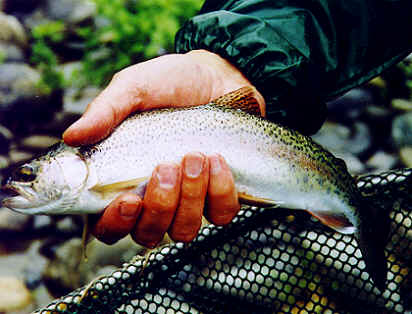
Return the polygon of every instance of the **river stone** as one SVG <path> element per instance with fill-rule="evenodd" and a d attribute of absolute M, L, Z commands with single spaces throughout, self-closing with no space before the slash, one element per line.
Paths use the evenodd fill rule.
<path fill-rule="evenodd" d="M 407 146 L 412 146 L 412 112 L 408 112 L 399 116 L 397 116 L 394 120 L 392 124 L 392 138 L 395 145 L 396 146 L 400 148 L 400 147 Z"/>
<path fill-rule="evenodd" d="M 402 111 L 412 111 L 412 100 L 402 99 L 397 98 L 392 100 L 391 104 L 394 109 Z"/>
<path fill-rule="evenodd" d="M 81 239 L 77 238 L 70 239 L 59 246 L 55 251 L 55 255 L 46 268 L 44 275 L 45 280 L 53 287 L 62 291 L 70 291 L 88 283 L 101 273 L 113 268 L 108 266 L 120 267 L 125 262 L 129 261 L 131 256 L 133 256 L 143 249 L 143 248 L 135 243 L 129 236 L 112 245 L 107 245 L 99 241 L 93 241 L 88 244 L 87 251 L 88 262 L 84 262 L 83 255 L 81 244 Z"/>
<path fill-rule="evenodd" d="M 0 232 L 23 232 L 32 225 L 33 217 L 34 216 L 26 215 L 14 212 L 9 209 L 2 207 L 0 210 Z"/>
<path fill-rule="evenodd" d="M 8 15 L 0 11 L 0 40 L 14 43 L 22 47 L 27 46 L 28 42 L 27 36 L 25 31 L 21 23 L 14 16 Z"/>
<path fill-rule="evenodd" d="M 380 172 L 387 171 L 394 168 L 398 161 L 398 157 L 392 154 L 379 150 L 381 151 L 378 151 L 371 157 L 367 160 L 366 165 L 374 170 L 374 172 Z"/>
<path fill-rule="evenodd" d="M 23 139 L 20 144 L 20 148 L 31 151 L 38 152 L 44 151 L 53 145 L 60 141 L 60 139 L 59 138 L 47 135 L 32 135 Z"/>
<path fill-rule="evenodd" d="M 69 88 L 65 89 L 63 99 L 63 110 L 67 113 L 81 115 L 86 109 L 88 104 L 94 100 L 100 92 L 101 90 L 95 87 L 90 86 L 83 89 L 73 88 Z"/>
<path fill-rule="evenodd" d="M 30 292 L 27 288 L 25 284 L 19 279 L 14 277 L 5 277 L 0 277 L 0 312 L 4 312 L 8 313 L 14 311 L 22 310 L 32 304 L 32 296 Z M 33 308 L 30 309 L 33 310 Z"/>
<path fill-rule="evenodd" d="M 13 43 L 9 43 L 5 41 L 0 40 L 0 63 L 7 62 L 24 62 L 25 58 L 23 50 L 17 45 Z"/>
<path fill-rule="evenodd" d="M 13 111 L 20 114 L 31 113 L 36 110 L 45 108 L 47 103 L 48 97 L 39 87 L 39 84 L 41 77 L 40 73 L 26 64 L 16 63 L 5 63 L 0 65 L 0 112 L 11 112 Z M 20 120 L 24 116 L 19 116 Z"/>
<path fill-rule="evenodd" d="M 35 156 L 31 153 L 26 151 L 11 149 L 9 153 L 9 157 L 11 164 L 15 164 L 27 161 L 30 159 L 31 159 Z"/>
<path fill-rule="evenodd" d="M 326 122 L 319 131 L 318 133 L 312 136 L 313 139 L 327 149 L 331 151 L 342 152 L 348 152 L 357 155 L 364 153 L 371 145 L 371 135 L 368 127 L 365 123 L 358 122 L 353 125 L 352 130 L 345 126 L 330 122 Z"/>
<path fill-rule="evenodd" d="M 60 20 L 66 23 L 75 24 L 81 23 L 88 19 L 92 18 L 96 12 L 96 5 L 94 1 L 88 0 L 46 0 L 46 13 L 47 17 L 53 20 Z"/>
<path fill-rule="evenodd" d="M 403 164 L 407 167 L 408 167 L 412 168 L 412 146 L 405 146 L 407 147 L 402 147 L 399 152 L 400 158 Z"/>
<path fill-rule="evenodd" d="M 373 98 L 371 93 L 367 90 L 363 88 L 354 88 L 349 91 L 340 97 L 327 103 L 328 111 L 332 116 L 340 121 L 345 121 L 352 120 L 360 116 L 363 111 L 367 105 L 373 103 Z"/>

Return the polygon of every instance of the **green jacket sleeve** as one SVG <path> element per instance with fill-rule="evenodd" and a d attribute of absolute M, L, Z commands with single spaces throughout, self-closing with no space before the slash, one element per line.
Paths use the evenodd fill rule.
<path fill-rule="evenodd" d="M 287 125 L 308 134 L 316 131 L 324 121 L 326 111 L 324 102 L 348 90 L 369 80 L 390 66 L 398 62 L 410 52 L 412 47 L 412 0 L 406 0 L 256 0 L 231 0 L 227 1 L 207 0 L 199 14 L 187 22 L 176 35 L 176 52 L 184 52 L 195 49 L 206 49 L 220 55 L 236 65 L 264 96 L 267 103 L 268 118 Z"/>

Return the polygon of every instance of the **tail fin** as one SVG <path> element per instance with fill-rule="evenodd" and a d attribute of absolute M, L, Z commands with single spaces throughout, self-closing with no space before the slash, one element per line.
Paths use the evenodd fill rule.
<path fill-rule="evenodd" d="M 389 216 L 385 212 L 377 210 L 366 204 L 362 204 L 364 205 L 360 212 L 361 212 L 361 222 L 357 236 L 361 252 L 366 265 L 366 269 L 375 284 L 382 292 L 385 288 L 387 277 L 387 263 L 384 250 L 387 242 L 390 229 L 390 221 Z"/>

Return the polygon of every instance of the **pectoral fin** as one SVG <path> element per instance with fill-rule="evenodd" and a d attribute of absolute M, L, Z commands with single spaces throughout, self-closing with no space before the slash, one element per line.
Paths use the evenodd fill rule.
<path fill-rule="evenodd" d="M 246 86 L 229 93 L 222 96 L 216 99 L 212 100 L 212 104 L 213 103 L 219 106 L 224 106 L 242 110 L 250 114 L 256 115 L 260 116 L 261 114 L 260 107 L 255 96 L 257 91 L 252 87 Z"/>
<path fill-rule="evenodd" d="M 123 181 L 107 184 L 102 185 L 98 184 L 92 187 L 90 190 L 98 193 L 105 194 L 116 192 L 129 190 L 137 188 L 140 185 L 149 179 L 148 177 L 142 177 L 144 178 L 140 178 Z"/>
<path fill-rule="evenodd" d="M 88 215 L 84 215 L 83 218 L 84 223 L 82 235 L 82 255 L 86 263 L 88 260 L 87 251 L 87 245 L 89 242 L 91 238 L 89 223 Z"/>
<path fill-rule="evenodd" d="M 277 202 L 273 200 L 265 198 L 261 198 L 250 195 L 242 192 L 238 192 L 238 198 L 240 203 L 243 204 L 252 206 L 263 207 L 279 207 L 281 204 L 281 202 Z"/>
<path fill-rule="evenodd" d="M 310 214 L 318 219 L 324 224 L 333 229 L 341 233 L 346 234 L 353 234 L 356 230 L 355 226 L 350 222 L 346 216 L 340 213 L 331 212 L 331 211 L 328 212 L 324 211 L 320 212 L 312 211 L 308 211 Z"/>

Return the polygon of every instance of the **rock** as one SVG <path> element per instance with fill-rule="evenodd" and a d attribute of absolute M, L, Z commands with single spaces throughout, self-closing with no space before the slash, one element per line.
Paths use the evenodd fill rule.
<path fill-rule="evenodd" d="M 13 277 L 0 277 L 0 312 L 8 312 L 13 311 L 22 310 L 28 307 L 29 305 L 32 305 L 32 295 L 25 285 L 20 279 Z M 31 306 L 30 311 L 34 309 L 33 306 Z"/>
<path fill-rule="evenodd" d="M 0 208 L 0 232 L 23 232 L 32 225 L 33 217 L 28 215 L 25 215 L 14 212 L 9 209 L 2 207 L 4 208 Z"/>
<path fill-rule="evenodd" d="M 365 173 L 365 167 L 363 163 L 357 157 L 352 154 L 351 153 L 338 151 L 339 152 L 331 152 L 338 158 L 340 158 L 344 160 L 346 164 L 349 173 L 353 175 L 356 175 Z"/>
<path fill-rule="evenodd" d="M 2 12 L 0 12 L 0 40 L 8 42 L 14 43 L 22 47 L 27 46 L 28 42 L 27 36 L 25 31 L 21 23 L 13 16 L 5 14 Z"/>
<path fill-rule="evenodd" d="M 38 152 L 44 151 L 53 145 L 60 141 L 60 139 L 59 138 L 46 135 L 32 135 L 23 139 L 20 144 L 20 148 L 31 151 Z"/>
<path fill-rule="evenodd" d="M 88 261 L 86 263 L 83 259 L 81 243 L 81 239 L 75 238 L 65 242 L 55 251 L 55 256 L 50 262 L 45 271 L 44 277 L 48 284 L 62 291 L 70 291 L 93 280 L 99 274 L 106 273 L 114 268 L 110 266 L 120 267 L 124 262 L 129 261 L 130 257 L 142 250 L 142 247 L 133 242 L 129 236 L 112 245 L 107 245 L 98 241 L 93 241 L 88 245 L 87 250 Z"/>
<path fill-rule="evenodd" d="M 412 111 L 412 101 L 405 99 L 401 99 L 397 98 L 392 100 L 391 104 L 394 109 L 402 111 Z"/>
<path fill-rule="evenodd" d="M 9 62 L 24 62 L 25 58 L 23 50 L 17 45 L 12 43 L 8 43 L 4 41 L 0 41 L 0 58 L 1 62 L 0 63 Z"/>
<path fill-rule="evenodd" d="M 74 217 L 75 216 L 67 216 L 57 222 L 56 225 L 57 230 L 64 233 L 77 233 L 81 231 L 82 226 L 80 226 Z"/>
<path fill-rule="evenodd" d="M 83 89 L 73 88 L 68 88 L 64 91 L 63 104 L 63 110 L 68 113 L 81 115 L 85 111 L 88 104 L 99 94 L 101 90 L 95 87 L 87 87 Z"/>
<path fill-rule="evenodd" d="M 333 117 L 339 121 L 346 121 L 351 120 L 351 121 L 360 116 L 360 114 L 364 111 L 365 107 L 373 102 L 373 98 L 371 93 L 367 90 L 363 88 L 354 88 L 349 91 L 340 97 L 334 100 L 327 103 L 328 110 Z"/>
<path fill-rule="evenodd" d="M 406 167 L 411 167 L 412 169 L 412 146 L 404 146 L 406 147 L 402 147 L 399 152 L 400 158 L 402 162 Z"/>
<path fill-rule="evenodd" d="M 26 161 L 33 158 L 34 156 L 33 154 L 28 152 L 16 150 L 12 149 L 9 153 L 10 162 L 13 164 L 15 164 Z"/>
<path fill-rule="evenodd" d="M 10 162 L 9 158 L 8 158 L 5 156 L 0 155 L 0 172 L 5 169 L 9 167 L 10 166 Z M 0 176 L 0 181 L 1 179 L 1 174 Z M 0 182 L 2 182 L 1 180 Z"/>
<path fill-rule="evenodd" d="M 351 137 L 348 140 L 344 149 L 358 156 L 364 153 L 371 147 L 372 143 L 370 131 L 368 126 L 364 123 L 360 122 L 357 122 L 353 124 Z"/>
<path fill-rule="evenodd" d="M 355 123 L 352 130 L 345 126 L 330 122 L 326 122 L 317 134 L 313 135 L 312 138 L 327 149 L 336 152 L 348 152 L 356 155 L 360 155 L 369 149 L 372 144 L 369 129 L 366 124 L 359 122 Z"/>
<path fill-rule="evenodd" d="M 36 70 L 25 64 L 17 63 L 5 63 L 0 65 L 0 117 L 7 126 L 13 123 L 21 124 L 25 124 L 39 119 L 44 121 L 56 109 L 48 105 L 49 96 L 38 86 L 41 78 L 40 74 Z"/>
<path fill-rule="evenodd" d="M 386 119 L 392 115 L 391 111 L 388 109 L 384 107 L 376 105 L 369 105 L 365 110 L 365 114 L 369 120 L 374 121 L 379 120 Z"/>
<path fill-rule="evenodd" d="M 350 129 L 345 126 L 327 121 L 318 132 L 314 135 L 312 137 L 316 142 L 320 144 L 327 149 L 335 151 L 343 151 L 343 149 L 346 145 L 347 141 L 350 136 Z"/>
<path fill-rule="evenodd" d="M 46 0 L 46 16 L 53 20 L 61 20 L 66 23 L 73 24 L 78 24 L 86 20 L 91 18 L 95 15 L 96 11 L 96 6 L 94 2 L 90 0 Z"/>
<path fill-rule="evenodd" d="M 367 160 L 366 165 L 370 168 L 372 168 L 374 172 L 380 172 L 387 171 L 394 168 L 398 161 L 398 158 L 392 154 L 388 153 L 384 151 L 377 151 L 374 155 Z"/>
<path fill-rule="evenodd" d="M 400 148 L 404 146 L 412 146 L 412 112 L 409 112 L 398 116 L 393 120 L 392 127 L 392 139 L 396 147 Z"/>

